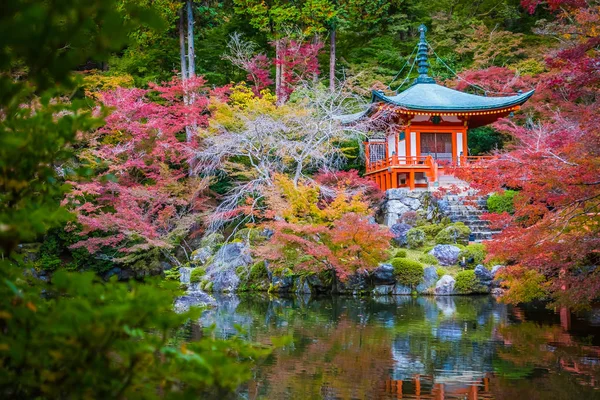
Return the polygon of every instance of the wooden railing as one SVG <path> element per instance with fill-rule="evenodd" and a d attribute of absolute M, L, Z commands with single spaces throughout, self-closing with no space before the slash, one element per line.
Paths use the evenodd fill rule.
<path fill-rule="evenodd" d="M 498 157 L 494 156 L 460 156 L 459 159 L 459 165 L 473 164 L 479 162 L 492 160 Z"/>
<path fill-rule="evenodd" d="M 393 155 L 393 156 L 376 161 L 371 163 L 367 162 L 366 168 L 366 172 L 371 172 L 383 169 L 390 167 L 413 166 L 424 166 L 431 165 L 431 163 L 435 163 L 435 160 L 430 156 L 401 156 Z"/>

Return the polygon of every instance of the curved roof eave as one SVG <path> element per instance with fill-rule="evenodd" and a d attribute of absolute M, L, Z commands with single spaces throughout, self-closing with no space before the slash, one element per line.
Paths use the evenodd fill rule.
<path fill-rule="evenodd" d="M 418 84 L 395 96 L 387 96 L 382 93 L 377 91 L 373 91 L 372 102 L 380 101 L 397 106 L 410 111 L 474 111 L 499 109 L 522 104 L 532 96 L 535 90 L 513 96 L 497 97 L 488 97 L 475 95 L 448 88 L 435 84 Z"/>

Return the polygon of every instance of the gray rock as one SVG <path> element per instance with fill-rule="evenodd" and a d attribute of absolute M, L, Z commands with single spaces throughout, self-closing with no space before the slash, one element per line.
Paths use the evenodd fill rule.
<path fill-rule="evenodd" d="M 239 284 L 241 279 L 237 276 L 236 269 L 242 266 L 248 267 L 252 262 L 249 248 L 243 243 L 237 242 L 223 245 L 214 256 L 211 262 L 206 268 L 206 279 L 213 282 L 212 290 L 218 292 L 235 292 Z"/>
<path fill-rule="evenodd" d="M 270 291 L 277 293 L 288 293 L 293 290 L 294 282 L 294 277 L 286 271 L 281 272 L 283 273 L 277 274 L 273 274 L 271 280 L 271 286 Z"/>
<path fill-rule="evenodd" d="M 435 295 L 450 295 L 454 294 L 455 279 L 449 275 L 444 275 L 436 284 L 434 291 Z"/>
<path fill-rule="evenodd" d="M 368 272 L 363 272 L 361 273 L 356 273 L 352 275 L 344 282 L 336 279 L 334 287 L 334 293 L 345 294 L 352 294 L 354 295 L 362 293 L 368 290 L 369 286 L 369 276 Z"/>
<path fill-rule="evenodd" d="M 479 281 L 480 284 L 489 288 L 491 286 L 493 279 L 493 274 L 484 266 L 480 264 L 475 267 L 474 272 L 476 277 Z"/>
<path fill-rule="evenodd" d="M 188 284 L 190 283 L 191 275 L 192 268 L 186 267 L 181 267 L 179 268 L 180 278 L 180 283 L 184 284 Z"/>
<path fill-rule="evenodd" d="M 209 260 L 213 253 L 211 247 L 207 246 L 205 246 L 193 252 L 192 255 L 191 260 L 200 265 L 203 265 Z"/>
<path fill-rule="evenodd" d="M 216 306 L 216 301 L 212 297 L 205 293 L 200 291 L 196 291 L 177 298 L 174 303 L 174 310 L 179 313 L 186 312 L 192 307 L 201 306 L 201 307 L 210 306 Z"/>
<path fill-rule="evenodd" d="M 403 214 L 410 211 L 417 211 L 421 210 L 429 212 L 429 210 L 425 210 L 430 202 L 431 196 L 429 192 L 423 191 L 410 191 L 407 189 L 390 189 L 386 191 L 384 200 L 380 211 L 378 215 L 383 216 L 383 223 L 388 226 L 394 225 Z"/>
<path fill-rule="evenodd" d="M 324 281 L 319 275 L 315 274 L 311 274 L 306 277 L 306 280 L 310 286 L 313 293 L 323 293 L 330 292 L 331 290 L 331 284 Z"/>
<path fill-rule="evenodd" d="M 296 288 L 295 292 L 300 295 L 303 294 L 312 294 L 312 291 L 310 286 L 307 280 L 303 277 L 298 277 L 294 279 L 294 285 Z"/>
<path fill-rule="evenodd" d="M 213 249 L 218 245 L 224 242 L 224 237 L 222 234 L 214 232 L 203 237 L 200 243 L 200 247 L 208 247 L 211 249 Z"/>
<path fill-rule="evenodd" d="M 410 287 L 403 285 L 399 284 L 395 284 L 397 285 L 394 285 L 392 294 L 397 295 L 408 295 L 412 294 L 412 290 Z"/>
<path fill-rule="evenodd" d="M 405 246 L 407 243 L 407 232 L 412 228 L 409 224 L 403 223 L 395 223 L 390 228 L 390 232 L 392 233 L 394 241 L 401 246 Z"/>
<path fill-rule="evenodd" d="M 496 288 L 492 288 L 490 293 L 494 296 L 502 296 L 504 293 L 504 289 L 497 287 Z"/>
<path fill-rule="evenodd" d="M 494 279 L 491 283 L 491 287 L 494 288 L 500 288 L 502 283 L 503 279 L 497 277 L 498 273 L 502 271 L 505 267 L 506 266 L 501 265 L 497 265 L 492 268 L 491 273 Z"/>
<path fill-rule="evenodd" d="M 501 271 L 501 270 L 505 268 L 505 266 L 501 265 L 496 265 L 492 267 L 491 272 L 491 273 L 495 279 L 497 273 Z"/>
<path fill-rule="evenodd" d="M 426 292 L 437 282 L 438 278 L 437 269 L 432 266 L 424 268 L 424 274 L 423 281 L 416 287 L 416 291 L 421 294 Z"/>
<path fill-rule="evenodd" d="M 372 294 L 376 296 L 382 296 L 389 295 L 393 294 L 394 285 L 377 285 L 372 289 Z"/>
<path fill-rule="evenodd" d="M 393 265 L 389 264 L 382 264 L 374 270 L 371 275 L 374 285 L 390 285 L 396 282 Z"/>
<path fill-rule="evenodd" d="M 429 253 L 437 258 L 440 264 L 440 265 L 447 266 L 452 265 L 457 263 L 459 252 L 460 254 L 460 248 L 452 245 L 436 245 Z"/>

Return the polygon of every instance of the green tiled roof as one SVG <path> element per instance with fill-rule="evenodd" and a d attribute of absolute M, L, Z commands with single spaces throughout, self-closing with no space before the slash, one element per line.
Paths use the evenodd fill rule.
<path fill-rule="evenodd" d="M 380 101 L 398 106 L 404 109 L 411 110 L 434 111 L 473 111 L 499 109 L 522 104 L 535 92 L 533 90 L 517 95 L 501 97 L 492 97 L 480 96 L 459 91 L 452 89 L 433 83 L 416 83 L 408 89 L 394 96 L 387 96 L 380 92 L 376 91 L 373 92 L 373 103 Z"/>

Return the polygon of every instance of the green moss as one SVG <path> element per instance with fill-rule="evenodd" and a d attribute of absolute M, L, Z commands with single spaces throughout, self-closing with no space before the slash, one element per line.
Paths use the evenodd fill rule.
<path fill-rule="evenodd" d="M 420 262 L 404 258 L 394 258 L 391 263 L 394 268 L 394 272 L 397 279 L 401 284 L 408 286 L 412 288 L 416 287 L 421 281 L 423 279 L 424 271 L 423 265 Z"/>
<path fill-rule="evenodd" d="M 487 200 L 487 206 L 488 210 L 492 213 L 499 213 L 507 212 L 511 214 L 514 213 L 514 198 L 517 193 L 517 191 L 507 190 L 502 194 L 498 194 L 496 193 L 489 196 Z"/>
<path fill-rule="evenodd" d="M 460 222 L 456 222 L 456 223 L 449 225 L 442 230 L 436 235 L 435 240 L 436 244 L 458 244 L 467 245 L 469 241 L 469 238 L 471 231 L 464 223 Z"/>
<path fill-rule="evenodd" d="M 426 235 L 424 231 L 419 228 L 411 228 L 407 233 L 407 243 L 409 248 L 413 249 L 418 248 L 424 245 L 426 240 Z"/>
<path fill-rule="evenodd" d="M 445 228 L 446 224 L 432 224 L 431 223 L 420 226 L 419 227 L 426 235 L 428 239 L 433 240 L 440 231 Z"/>
<path fill-rule="evenodd" d="M 261 230 L 254 228 L 243 228 L 235 233 L 234 240 L 236 240 L 249 243 L 251 245 L 257 245 L 266 241 L 268 239 L 263 235 Z"/>
<path fill-rule="evenodd" d="M 407 257 L 407 253 L 406 250 L 397 250 L 394 255 L 394 258 L 405 258 Z"/>
<path fill-rule="evenodd" d="M 462 294 L 469 294 L 484 293 L 485 291 L 483 286 L 481 286 L 473 270 L 467 270 L 465 271 L 461 271 L 456 274 L 455 281 L 455 289 L 457 293 Z"/>
<path fill-rule="evenodd" d="M 467 263 L 467 266 L 474 268 L 477 265 L 483 263 L 486 256 L 486 253 L 484 245 L 480 243 L 474 243 L 468 245 L 460 252 L 458 257 L 459 261 L 463 261 L 463 257 Z"/>
<path fill-rule="evenodd" d="M 424 253 L 420 258 L 419 256 L 419 261 L 427 265 L 438 265 L 438 261 L 436 257 L 430 254 Z"/>
<path fill-rule="evenodd" d="M 192 269 L 191 273 L 190 282 L 193 283 L 200 282 L 202 278 L 206 273 L 205 269 L 199 267 L 197 268 Z"/>
<path fill-rule="evenodd" d="M 448 274 L 449 272 L 446 268 L 439 266 L 436 268 L 437 276 L 441 278 L 443 276 Z"/>

